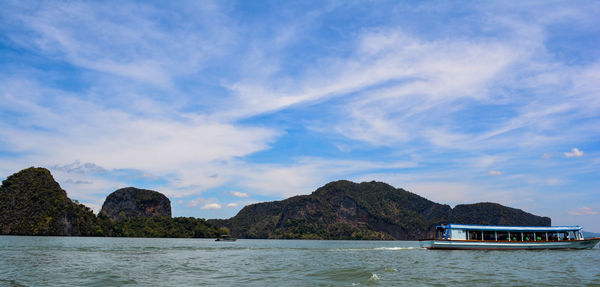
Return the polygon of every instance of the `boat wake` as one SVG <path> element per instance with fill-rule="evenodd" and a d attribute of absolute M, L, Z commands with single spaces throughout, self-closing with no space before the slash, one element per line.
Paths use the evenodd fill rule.
<path fill-rule="evenodd" d="M 406 250 L 426 250 L 425 248 L 417 247 L 375 247 L 373 248 L 340 248 L 332 249 L 331 251 L 347 252 L 348 251 L 393 251 Z"/>
<path fill-rule="evenodd" d="M 374 250 L 416 250 L 423 249 L 425 248 L 417 247 L 376 247 L 378 248 L 374 248 Z"/>

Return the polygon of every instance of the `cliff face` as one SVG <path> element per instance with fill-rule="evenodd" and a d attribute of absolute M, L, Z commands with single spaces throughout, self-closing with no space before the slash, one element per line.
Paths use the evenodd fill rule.
<path fill-rule="evenodd" d="M 158 192 L 150 190 L 140 189 L 132 187 L 120 189 L 110 194 L 106 199 L 102 207 L 100 214 L 108 217 L 113 220 L 118 220 L 139 217 L 171 217 L 171 207 L 170 200 L 164 195 Z"/>
<path fill-rule="evenodd" d="M 327 184 L 309 195 L 293 197 L 285 200 L 255 204 L 244 207 L 235 217 L 227 220 L 209 220 L 209 223 L 229 228 L 233 236 L 244 238 L 303 238 L 326 239 L 396 239 L 413 240 L 429 236 L 436 225 L 444 223 L 523 225 L 533 225 L 550 226 L 550 218 L 536 216 L 519 210 L 502 206 L 498 204 L 486 203 L 456 206 L 453 210 L 450 206 L 436 203 L 402 189 L 397 189 L 384 183 L 376 182 L 364 182 L 359 184 L 347 181 L 338 181 Z"/>
<path fill-rule="evenodd" d="M 101 232 L 97 226 L 96 218 L 92 211 L 83 205 L 74 203 L 68 198 L 66 193 L 54 179 L 47 169 L 30 167 L 10 176 L 0 185 L 0 234 L 25 235 L 96 235 Z"/>

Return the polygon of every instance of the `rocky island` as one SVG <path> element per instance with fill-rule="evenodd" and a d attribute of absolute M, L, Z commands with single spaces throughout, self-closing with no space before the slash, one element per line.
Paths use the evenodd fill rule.
<path fill-rule="evenodd" d="M 188 217 L 181 217 L 171 218 L 171 208 L 169 199 L 159 192 L 134 188 L 133 187 L 120 189 L 110 194 L 107 198 L 100 213 L 97 217 L 88 207 L 77 203 L 68 198 L 67 194 L 54 179 L 48 169 L 30 167 L 10 176 L 0 185 L 0 234 L 9 235 L 47 235 L 70 236 L 105 236 L 128 237 L 173 237 L 196 238 L 213 238 L 229 232 L 224 228 L 218 229 L 206 223 L 205 219 L 199 219 Z"/>
<path fill-rule="evenodd" d="M 140 189 L 133 187 L 126 187 L 118 190 L 110 194 L 105 201 L 100 212 L 103 215 L 113 220 L 120 220 L 133 217 L 153 217 L 158 216 L 171 217 L 171 204 L 169 199 L 161 193 L 152 190 Z"/>
<path fill-rule="evenodd" d="M 0 185 L 0 233 L 15 235 L 56 235 L 63 236 L 78 235 L 82 236 L 101 235 L 95 216 L 89 208 L 81 204 L 77 204 L 67 197 L 67 194 L 53 178 L 47 169 L 30 167 L 10 176 Z"/>
<path fill-rule="evenodd" d="M 493 203 L 483 203 L 460 205 L 453 207 L 436 203 L 402 189 L 395 188 L 385 183 L 375 181 L 359 183 L 342 180 L 327 184 L 308 195 L 295 196 L 285 200 L 253 204 L 245 207 L 233 218 L 225 220 L 208 220 L 213 225 L 229 228 L 233 236 L 241 238 L 330 239 L 365 239 L 414 240 L 430 236 L 436 225 L 451 222 L 467 224 L 520 225 L 550 226 L 551 218 L 537 216 L 520 210 Z"/>
<path fill-rule="evenodd" d="M 241 238 L 306 239 L 354 239 L 413 240 L 428 236 L 437 224 L 453 222 L 467 224 L 520 225 L 550 226 L 550 218 L 537 216 L 520 210 L 493 203 L 482 203 L 451 206 L 436 203 L 408 191 L 375 181 L 359 183 L 342 180 L 329 183 L 308 195 L 295 196 L 284 200 L 253 204 L 245 207 L 235 216 L 229 219 L 217 219 L 207 220 L 188 217 L 171 217 L 171 207 L 169 199 L 159 192 L 131 187 L 116 190 L 107 197 L 97 217 L 88 207 L 68 199 L 67 193 L 54 179 L 47 169 L 30 167 L 10 176 L 0 185 L 0 234 L 23 235 L 98 236 L 214 238 L 226 234 Z"/>

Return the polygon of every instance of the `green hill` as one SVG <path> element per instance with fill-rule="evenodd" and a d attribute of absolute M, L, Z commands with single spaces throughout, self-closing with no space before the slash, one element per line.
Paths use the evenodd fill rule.
<path fill-rule="evenodd" d="M 65 236 L 80 235 L 102 235 L 96 221 L 96 217 L 90 209 L 84 205 L 75 203 L 68 198 L 66 193 L 54 179 L 47 169 L 30 167 L 10 176 L 0 185 L 0 234 L 25 235 L 61 235 Z"/>
<path fill-rule="evenodd" d="M 245 207 L 233 218 L 225 220 L 209 220 L 209 223 L 229 228 L 233 236 L 244 238 L 293 238 L 316 239 L 393 239 L 412 240 L 430 236 L 435 226 L 442 223 L 500 224 L 509 225 L 531 225 L 550 226 L 550 218 L 537 216 L 515 209 L 492 203 L 483 203 L 457 206 L 453 209 L 449 206 L 436 203 L 402 189 L 397 189 L 387 184 L 379 182 L 364 182 L 359 184 L 343 180 L 330 183 L 318 189 L 310 195 L 295 196 L 285 200 L 253 204 Z"/>
<path fill-rule="evenodd" d="M 53 178 L 51 174 L 47 169 L 30 167 L 10 176 L 0 185 L 0 234 L 11 235 L 46 235 L 69 236 L 105 236 L 128 237 L 158 237 L 213 238 L 229 232 L 226 228 L 218 229 L 206 223 L 205 219 L 187 218 L 183 217 L 171 218 L 171 211 L 170 202 L 167 197 L 160 193 L 153 191 L 130 188 L 121 189 L 108 196 L 102 212 L 97 218 L 88 207 L 74 202 L 68 198 L 67 194 Z"/>
<path fill-rule="evenodd" d="M 29 235 L 104 236 L 135 237 L 177 237 L 198 238 L 215 237 L 230 232 L 234 237 L 247 238 L 357 239 L 416 239 L 429 236 L 436 224 L 447 223 L 550 226 L 550 218 L 536 216 L 523 211 L 493 203 L 459 205 L 454 208 L 436 203 L 402 189 L 397 189 L 382 182 L 364 182 L 359 184 L 344 180 L 329 183 L 309 195 L 295 196 L 285 200 L 261 203 L 246 206 L 233 218 L 225 220 L 209 220 L 179 217 L 171 218 L 170 200 L 159 192 L 134 188 L 119 189 L 108 196 L 100 214 L 97 218 L 90 209 L 69 199 L 67 194 L 53 178 L 48 169 L 31 167 L 10 176 L 0 185 L 0 234 Z"/>

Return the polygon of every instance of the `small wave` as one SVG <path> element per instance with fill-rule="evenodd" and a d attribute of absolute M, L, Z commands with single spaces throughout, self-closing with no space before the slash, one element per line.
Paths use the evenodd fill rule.
<path fill-rule="evenodd" d="M 423 249 L 420 247 L 376 247 L 378 248 L 374 248 L 374 250 L 412 250 Z"/>
<path fill-rule="evenodd" d="M 369 281 L 376 281 L 380 280 L 379 276 L 377 274 L 373 273 L 372 272 L 371 278 L 370 276 Z"/>

